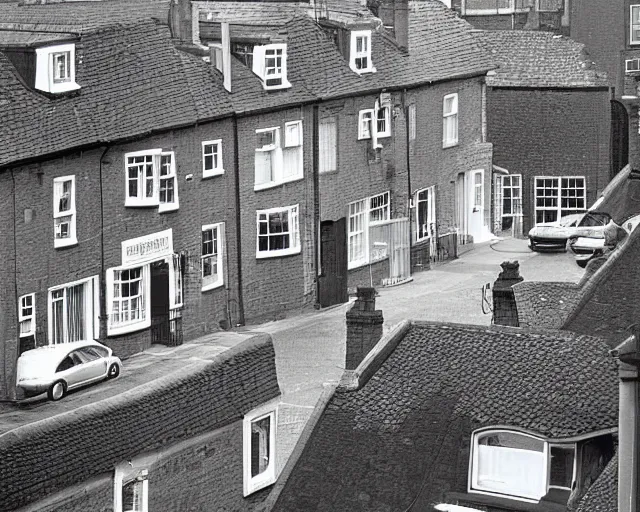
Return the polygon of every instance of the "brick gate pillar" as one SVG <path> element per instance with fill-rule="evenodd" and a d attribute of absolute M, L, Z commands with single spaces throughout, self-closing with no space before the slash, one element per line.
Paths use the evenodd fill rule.
<path fill-rule="evenodd" d="M 493 323 L 497 325 L 513 326 L 515 327 L 519 326 L 517 307 L 514 293 L 512 286 L 524 280 L 519 273 L 519 265 L 518 261 L 506 261 L 501 264 L 502 270 L 494 284 L 493 291 Z"/>
<path fill-rule="evenodd" d="M 376 292 L 375 288 L 367 287 L 357 287 L 357 298 L 351 309 L 347 311 L 346 316 L 347 326 L 346 355 L 345 368 L 348 370 L 355 370 L 361 362 L 382 337 L 383 327 L 383 317 L 382 310 L 375 310 L 375 298 Z"/>

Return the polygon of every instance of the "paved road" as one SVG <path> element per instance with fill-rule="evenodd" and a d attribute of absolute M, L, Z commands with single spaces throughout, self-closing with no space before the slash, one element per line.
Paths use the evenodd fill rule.
<path fill-rule="evenodd" d="M 481 288 L 486 283 L 493 283 L 501 269 L 499 264 L 506 260 L 519 260 L 521 268 L 521 274 L 526 280 L 563 281 L 579 282 L 584 271 L 578 267 L 570 253 L 532 253 L 524 240 L 507 239 L 493 244 L 483 244 L 454 261 L 438 265 L 431 270 L 415 274 L 413 282 L 392 288 L 380 288 L 376 306 L 383 311 L 386 331 L 404 319 L 428 320 L 489 325 L 491 316 L 481 313 Z M 346 327 L 345 316 L 348 305 L 342 305 L 329 310 L 309 313 L 257 326 L 254 330 L 273 334 L 276 351 L 276 361 L 281 388 L 291 403 L 312 405 L 319 394 L 324 382 L 330 383 L 339 381 L 344 368 Z"/>

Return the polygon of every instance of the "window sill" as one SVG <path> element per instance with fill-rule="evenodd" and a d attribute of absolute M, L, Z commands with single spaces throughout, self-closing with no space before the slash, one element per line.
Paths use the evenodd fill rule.
<path fill-rule="evenodd" d="M 54 240 L 54 246 L 57 250 L 57 248 L 62 248 L 74 246 L 78 244 L 77 238 L 73 237 L 75 238 L 65 239 L 58 239 Z"/>
<path fill-rule="evenodd" d="M 179 208 L 179 204 L 174 204 L 176 205 L 169 205 L 165 206 L 161 205 L 158 208 L 158 212 L 161 213 L 165 213 L 177 211 Z"/>
<path fill-rule="evenodd" d="M 336 174 L 338 173 L 338 169 L 331 169 L 333 170 L 328 170 L 319 172 L 319 176 L 322 176 Z"/>
<path fill-rule="evenodd" d="M 443 142 L 443 149 L 451 148 L 453 147 L 457 147 L 459 143 L 456 141 L 454 142 Z"/>
<path fill-rule="evenodd" d="M 556 503 L 543 500 L 536 502 L 521 501 L 519 498 L 512 498 L 505 496 L 497 496 L 485 494 L 481 494 L 474 491 L 468 491 L 467 493 L 455 492 L 446 493 L 445 497 L 447 501 L 451 499 L 463 504 L 487 506 L 492 506 L 507 510 L 512 510 L 518 512 L 566 512 L 567 506 Z"/>
<path fill-rule="evenodd" d="M 270 251 L 256 252 L 256 259 L 264 259 L 273 258 L 292 255 L 299 254 L 301 251 L 301 247 L 297 247 L 293 248 L 285 249 Z"/>
<path fill-rule="evenodd" d="M 372 67 L 364 69 L 358 69 L 354 66 L 350 68 L 357 74 L 360 75 L 370 73 L 374 73 L 376 72 L 376 68 L 374 67 Z"/>
<path fill-rule="evenodd" d="M 275 483 L 276 479 L 273 468 L 270 468 L 264 471 L 270 473 L 266 476 L 258 475 L 260 476 L 250 479 L 243 493 L 244 497 L 248 496 Z"/>
<path fill-rule="evenodd" d="M 115 326 L 107 326 L 107 337 L 117 336 L 125 334 L 131 333 L 149 328 L 151 323 L 149 318 L 149 320 L 144 320 L 133 323 L 126 324 Z"/>
<path fill-rule="evenodd" d="M 224 169 L 215 169 L 211 170 L 203 170 L 202 178 L 204 179 L 212 177 L 219 176 L 224 174 Z"/>
<path fill-rule="evenodd" d="M 304 175 L 301 175 L 293 177 L 287 179 L 275 182 L 271 182 L 262 184 L 254 185 L 254 191 L 258 191 L 273 188 L 284 184 L 302 180 L 304 177 Z"/>
<path fill-rule="evenodd" d="M 139 203 L 129 202 L 125 201 L 125 207 L 130 208 L 151 208 L 158 207 L 159 203 L 158 202 L 148 203 Z"/>
<path fill-rule="evenodd" d="M 51 84 L 49 91 L 44 91 L 49 93 L 54 94 L 69 92 L 77 90 L 81 88 L 77 83 L 70 81 L 66 82 L 63 82 Z"/>
<path fill-rule="evenodd" d="M 224 281 L 223 280 L 219 280 L 219 281 L 210 284 L 204 285 L 201 288 L 201 292 L 204 292 L 219 288 L 223 286 L 224 285 Z"/>
<path fill-rule="evenodd" d="M 288 89 L 292 87 L 291 83 L 287 81 L 287 80 L 283 78 L 283 82 L 281 85 L 271 86 L 267 86 L 265 82 L 263 82 L 263 86 L 264 90 L 268 91 L 275 90 L 279 90 Z"/>
<path fill-rule="evenodd" d="M 369 264 L 369 262 L 365 260 L 360 260 L 362 261 L 351 262 L 353 263 L 348 263 L 348 270 L 354 270 L 360 268 Z"/>
<path fill-rule="evenodd" d="M 388 133 L 384 133 L 380 134 L 380 132 L 377 136 L 378 139 L 383 138 L 387 138 L 391 137 L 391 133 L 390 132 Z"/>

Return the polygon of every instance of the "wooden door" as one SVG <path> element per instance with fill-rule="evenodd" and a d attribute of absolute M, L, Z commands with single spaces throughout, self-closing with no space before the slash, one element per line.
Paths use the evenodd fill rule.
<path fill-rule="evenodd" d="M 342 218 L 337 221 L 326 221 L 321 223 L 321 274 L 319 278 L 319 300 L 322 307 L 348 302 L 347 283 L 347 253 L 346 230 L 346 219 Z"/>

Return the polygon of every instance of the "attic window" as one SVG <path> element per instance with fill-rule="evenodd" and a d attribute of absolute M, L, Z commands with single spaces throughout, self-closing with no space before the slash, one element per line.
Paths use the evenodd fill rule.
<path fill-rule="evenodd" d="M 365 30 L 361 31 L 351 31 L 350 58 L 350 66 L 352 70 L 359 74 L 376 71 L 372 64 L 371 53 L 371 30 Z"/>
<path fill-rule="evenodd" d="M 287 79 L 287 45 L 280 43 L 258 46 L 254 46 L 253 51 L 253 72 L 263 80 L 263 87 L 268 90 L 288 88 L 292 86 Z"/>
<path fill-rule="evenodd" d="M 36 50 L 36 71 L 35 88 L 42 91 L 55 94 L 72 91 L 81 88 L 75 81 L 76 70 L 75 69 L 75 44 L 67 44 L 38 48 Z"/>

